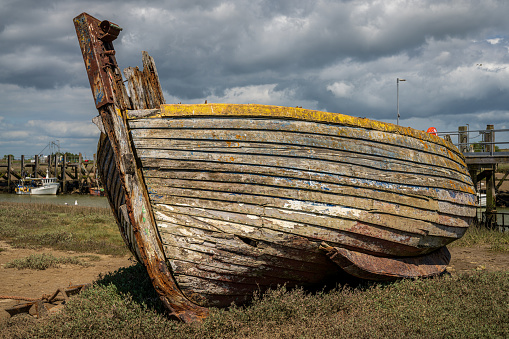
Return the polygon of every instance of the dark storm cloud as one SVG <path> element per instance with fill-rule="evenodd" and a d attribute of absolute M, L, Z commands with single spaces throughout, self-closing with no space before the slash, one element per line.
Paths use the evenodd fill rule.
<path fill-rule="evenodd" d="M 12 141 L 30 133 L 42 143 L 59 136 L 58 129 L 53 128 L 45 134 L 37 125 L 60 126 L 60 136 L 85 138 L 98 134 L 94 126 L 85 122 L 96 114 L 71 18 L 85 11 L 100 19 L 109 19 L 125 29 L 114 43 L 120 68 L 141 65 L 141 51 L 146 50 L 154 57 L 168 102 L 245 102 L 306 107 L 390 121 L 395 121 L 396 77 L 408 79 L 400 87 L 402 122 L 422 124 L 421 119 L 433 117 L 438 125 L 454 126 L 458 115 L 480 125 L 507 110 L 509 100 L 505 94 L 509 89 L 508 24 L 509 1 L 378 1 L 240 0 L 108 1 L 48 1 L 0 0 L 0 98 L 3 104 L 0 110 L 0 147 L 5 148 L 7 131 Z M 95 145 L 89 143 L 86 147 L 93 152 Z"/>

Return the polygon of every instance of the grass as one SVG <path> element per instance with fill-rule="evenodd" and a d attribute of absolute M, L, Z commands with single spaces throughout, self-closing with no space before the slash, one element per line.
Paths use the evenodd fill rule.
<path fill-rule="evenodd" d="M 372 283 L 353 287 L 342 286 L 329 290 L 310 292 L 300 289 L 289 290 L 284 286 L 262 293 L 255 293 L 251 304 L 243 306 L 232 305 L 229 309 L 212 309 L 209 317 L 200 324 L 184 324 L 168 318 L 164 307 L 154 289 L 144 267 L 137 264 L 100 277 L 91 288 L 72 298 L 61 312 L 44 319 L 18 315 L 0 325 L 0 338 L 178 338 L 331 338 L 406 337 L 429 338 L 441 337 L 501 338 L 509 336 L 509 272 L 472 271 L 466 274 L 428 279 L 404 280 L 391 283 Z M 58 206 L 53 207 L 13 206 L 0 203 L 0 237 L 17 246 L 48 246 L 59 249 L 63 246 L 78 253 L 80 248 L 90 252 L 89 245 L 83 246 L 79 242 L 99 238 L 104 247 L 125 247 L 109 210 Z M 452 246 L 468 246 L 487 245 L 498 251 L 505 251 L 509 241 L 508 234 L 472 227 Z M 85 254 L 81 258 L 92 262 L 98 256 Z M 51 234 L 67 234 L 60 237 L 52 237 Z M 26 236 L 30 231 L 35 235 Z M 101 251 L 98 244 L 97 253 Z"/>
<path fill-rule="evenodd" d="M 121 256 L 129 254 L 124 242 L 120 235 L 119 231 L 110 209 L 78 206 L 67 206 L 44 204 L 29 204 L 0 202 L 0 238 L 6 241 L 15 247 L 32 248 L 46 247 L 61 250 L 80 252 L 94 252 L 100 254 L 104 254 Z"/>
<path fill-rule="evenodd" d="M 91 264 L 86 262 L 79 258 L 73 257 L 56 257 L 51 254 L 44 254 L 34 254 L 27 257 L 26 258 L 16 259 L 7 263 L 5 267 L 8 268 L 26 269 L 39 270 L 44 270 L 48 268 L 58 268 L 62 265 L 68 264 L 81 266 L 86 267 L 92 266 Z"/>
<path fill-rule="evenodd" d="M 498 164 L 497 166 L 497 170 L 495 170 L 499 173 L 507 173 L 505 172 L 509 171 L 509 164 Z"/>
<path fill-rule="evenodd" d="M 27 317 L 12 318 L 1 332 L 4 337 L 70 338 L 78 337 L 95 338 L 262 338 L 317 338 L 420 337 L 424 338 L 449 337 L 507 337 L 509 333 L 509 319 L 507 310 L 509 305 L 509 272 L 490 273 L 480 272 L 454 277 L 445 276 L 440 278 L 421 280 L 406 280 L 384 284 L 371 284 L 355 288 L 345 287 L 326 292 L 309 293 L 301 289 L 287 290 L 284 286 L 261 294 L 255 294 L 253 301 L 249 306 L 231 306 L 228 310 L 211 309 L 211 315 L 201 324 L 183 324 L 165 317 L 158 299 L 143 268 L 137 265 L 118 272 L 97 282 L 92 288 L 71 299 L 64 311 L 46 320 L 37 320 Z"/>
<path fill-rule="evenodd" d="M 458 240 L 447 246 L 450 247 L 463 247 L 482 246 L 486 246 L 490 250 L 498 252 L 509 252 L 509 232 L 501 232 L 494 230 L 490 230 L 486 228 L 479 226 L 470 226 L 464 236 Z"/>

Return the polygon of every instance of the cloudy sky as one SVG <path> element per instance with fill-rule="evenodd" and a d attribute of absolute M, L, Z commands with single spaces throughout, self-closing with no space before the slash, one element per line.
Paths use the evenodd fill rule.
<path fill-rule="evenodd" d="M 90 120 L 97 114 L 88 82 L 72 19 L 82 12 L 117 23 L 124 29 L 114 43 L 120 67 L 141 66 L 141 51 L 146 50 L 154 57 L 167 103 L 195 103 L 212 102 L 272 104 L 322 110 L 396 123 L 396 78 L 407 79 L 399 85 L 400 125 L 425 130 L 432 125 L 440 131 L 455 131 L 459 125 L 469 124 L 471 130 L 486 128 L 486 124 L 494 124 L 496 129 L 509 128 L 509 0 L 412 1 L 298 0 L 188 0 L 146 1 L 0 0 L 0 157 L 6 154 L 22 155 L 47 154 L 49 143 L 58 143 L 63 151 L 80 152 L 90 158 L 95 151 L 99 132 Z"/>

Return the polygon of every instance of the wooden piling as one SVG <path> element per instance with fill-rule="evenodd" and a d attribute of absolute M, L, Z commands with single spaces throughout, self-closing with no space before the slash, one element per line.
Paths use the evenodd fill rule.
<path fill-rule="evenodd" d="M 9 193 L 11 190 L 11 181 L 12 163 L 12 155 L 8 155 L 7 172 L 8 190 Z"/>
<path fill-rule="evenodd" d="M 79 153 L 79 160 L 77 168 L 78 169 L 77 176 L 79 186 L 79 190 L 81 193 L 83 186 L 83 182 L 82 177 L 83 179 L 82 170 L 83 162 L 83 158 L 81 153 Z"/>
<path fill-rule="evenodd" d="M 63 156 L 63 157 L 61 173 L 62 175 L 62 193 L 66 193 L 66 173 L 67 161 L 67 157 L 65 153 Z"/>
<path fill-rule="evenodd" d="M 469 141 L 468 130 L 468 126 L 460 126 L 458 127 L 459 137 L 459 148 L 462 153 L 465 153 L 469 151 L 468 146 Z"/>
<path fill-rule="evenodd" d="M 25 177 L 24 168 L 25 170 L 25 159 L 24 155 L 21 155 L 20 168 L 20 177 L 23 178 Z"/>
<path fill-rule="evenodd" d="M 48 155 L 47 158 L 47 176 L 50 177 L 51 175 L 51 163 L 52 165 L 51 159 L 51 155 Z"/>
<path fill-rule="evenodd" d="M 486 219 L 490 221 L 492 220 L 496 220 L 496 194 L 495 189 L 496 185 L 495 180 L 496 165 L 490 165 L 491 169 L 489 174 L 486 179 Z M 494 130 L 494 125 L 487 125 L 486 129 L 488 133 L 485 133 L 486 151 L 492 154 L 495 150 L 494 141 L 495 143 Z"/>
<path fill-rule="evenodd" d="M 54 157 L 54 177 L 58 178 L 57 172 L 58 164 L 58 154 L 55 154 Z"/>
<path fill-rule="evenodd" d="M 39 164 L 39 155 L 35 155 L 35 160 L 33 170 L 33 177 L 36 178 L 37 178 L 38 174 Z"/>

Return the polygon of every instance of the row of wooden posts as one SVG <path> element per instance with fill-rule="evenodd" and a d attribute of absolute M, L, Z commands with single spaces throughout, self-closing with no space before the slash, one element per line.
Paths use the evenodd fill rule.
<path fill-rule="evenodd" d="M 29 176 L 33 178 L 42 177 L 56 177 L 61 184 L 61 192 L 68 192 L 68 183 L 71 182 L 81 191 L 85 188 L 94 186 L 98 186 L 96 175 L 96 162 L 94 153 L 94 161 L 84 160 L 80 153 L 77 162 L 69 162 L 66 154 L 61 155 L 57 154 L 42 157 L 36 154 L 33 161 L 27 162 L 25 156 L 22 154 L 19 165 L 15 164 L 13 156 L 9 154 L 6 165 L 0 165 L 0 167 L 6 167 L 6 177 L 8 190 L 11 191 L 13 186 L 17 183 L 13 182 L 12 177 L 19 179 Z M 45 166 L 46 172 L 42 171 Z M 31 172 L 29 169 L 31 166 Z"/>

